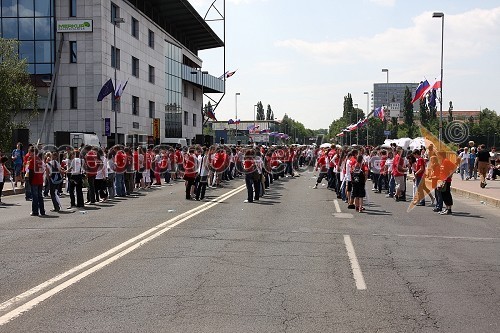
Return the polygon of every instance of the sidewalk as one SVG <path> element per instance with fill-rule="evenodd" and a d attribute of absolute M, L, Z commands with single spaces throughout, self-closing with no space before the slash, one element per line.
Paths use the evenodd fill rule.
<path fill-rule="evenodd" d="M 4 185 L 2 193 L 2 197 L 5 196 L 7 196 L 15 194 L 24 194 L 25 190 L 24 187 L 20 187 L 20 183 L 18 183 L 18 187 L 14 189 L 13 188 L 12 184 L 9 179 L 8 181 L 4 183 Z"/>
<path fill-rule="evenodd" d="M 487 180 L 487 186 L 484 188 L 480 188 L 480 184 L 479 177 L 476 181 L 474 179 L 466 181 L 467 180 L 462 181 L 460 175 L 455 173 L 451 184 L 451 189 L 452 193 L 462 196 L 480 201 L 484 201 L 486 204 L 500 208 L 500 178 L 497 178 L 497 180 Z"/>

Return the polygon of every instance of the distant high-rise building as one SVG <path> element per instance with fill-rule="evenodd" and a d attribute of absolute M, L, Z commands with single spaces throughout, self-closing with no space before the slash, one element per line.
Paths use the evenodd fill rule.
<path fill-rule="evenodd" d="M 404 97 L 406 87 L 408 87 L 413 97 L 413 95 L 419 83 L 375 83 L 373 91 L 373 108 L 375 108 L 387 105 L 387 107 L 391 103 L 400 103 L 401 109 L 400 117 L 403 117 L 403 113 Z M 417 101 L 414 105 L 414 112 L 415 110 L 415 105 L 419 103 Z"/>

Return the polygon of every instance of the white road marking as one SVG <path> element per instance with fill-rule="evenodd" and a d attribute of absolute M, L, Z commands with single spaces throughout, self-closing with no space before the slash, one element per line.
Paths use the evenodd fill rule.
<path fill-rule="evenodd" d="M 357 259 L 353 245 L 351 239 L 349 235 L 344 235 L 344 240 L 346 247 L 347 253 L 349 257 L 354 278 L 356 286 L 358 290 L 365 290 L 367 289 L 363 276 L 362 272 Z"/>
<path fill-rule="evenodd" d="M 30 310 L 43 301 L 63 290 L 91 274 L 97 271 L 122 257 L 166 232 L 189 219 L 209 209 L 242 191 L 247 186 L 243 185 L 228 192 L 213 200 L 177 216 L 156 226 L 137 236 L 86 262 L 52 278 L 31 289 L 0 304 L 0 310 L 5 309 L 17 303 L 21 302 L 57 282 L 94 264 L 97 264 L 84 271 L 38 296 L 12 310 L 0 317 L 0 327 L 13 319 Z M 99 263 L 97 262 L 113 254 L 116 254 Z M 143 238 L 151 233 L 149 237 Z"/>
<path fill-rule="evenodd" d="M 339 203 L 337 199 L 335 199 L 334 202 L 335 208 L 337 213 L 341 213 L 341 211 Z"/>
<path fill-rule="evenodd" d="M 420 238 L 437 238 L 442 239 L 461 240 L 482 241 L 499 241 L 500 239 L 500 238 L 477 237 L 453 236 L 449 236 L 431 235 L 423 235 L 401 234 L 373 234 L 373 236 L 392 237 L 399 237 Z"/>

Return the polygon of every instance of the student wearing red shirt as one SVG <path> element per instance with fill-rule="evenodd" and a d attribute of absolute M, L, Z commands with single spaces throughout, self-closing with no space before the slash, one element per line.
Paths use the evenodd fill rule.
<path fill-rule="evenodd" d="M 256 200 L 258 200 L 260 192 L 260 179 L 255 160 L 256 155 L 254 149 L 250 149 L 245 152 L 245 154 L 242 166 L 243 166 L 243 171 L 245 175 L 245 182 L 247 190 L 247 199 L 243 202 L 248 203 L 252 203 L 254 200 L 254 191 Z"/>
<path fill-rule="evenodd" d="M 28 201 L 32 200 L 32 194 L 30 184 L 29 182 L 27 170 L 29 170 L 28 165 L 30 154 L 28 153 L 29 154 L 25 154 L 23 158 L 22 177 L 25 177 L 24 183 L 25 185 L 25 200 Z M 28 152 L 33 146 L 30 144 L 28 147 Z"/>
<path fill-rule="evenodd" d="M 31 216 L 45 216 L 45 210 L 42 191 L 44 178 L 43 162 L 42 161 L 41 156 L 38 155 L 38 150 L 31 146 L 29 153 L 28 161 L 29 175 L 29 183 L 31 187 L 32 197 L 32 209 Z"/>
<path fill-rule="evenodd" d="M 92 148 L 85 156 L 85 163 L 84 165 L 88 183 L 87 202 L 84 204 L 94 204 L 96 199 L 95 190 L 95 179 L 98 170 L 97 151 Z"/>
<path fill-rule="evenodd" d="M 316 165 L 315 172 L 319 170 L 319 174 L 317 178 L 316 184 L 313 187 L 313 189 L 317 189 L 318 185 L 321 183 L 324 178 L 327 178 L 328 166 L 328 162 L 327 153 L 323 150 L 318 157 Z"/>
<path fill-rule="evenodd" d="M 425 184 L 426 164 L 425 159 L 421 155 L 421 150 L 415 149 L 413 153 L 416 160 L 414 169 L 415 184 L 417 188 L 417 194 L 413 202 L 417 206 L 425 206 L 425 196 L 427 192 L 431 198 L 431 201 L 434 202 L 434 198 Z"/>
<path fill-rule="evenodd" d="M 126 195 L 125 186 L 125 181 L 124 174 L 126 170 L 127 161 L 127 157 L 124 151 L 120 150 L 115 154 L 114 159 L 116 168 L 115 171 L 115 182 L 116 196 L 120 197 L 124 197 Z"/>
<path fill-rule="evenodd" d="M 452 178 L 453 174 L 457 168 L 457 165 L 450 161 L 447 157 L 445 152 L 438 152 L 438 156 L 441 162 L 440 167 L 440 176 L 442 191 L 442 198 L 444 205 L 447 207 L 438 214 L 445 215 L 452 215 L 452 210 L 453 200 L 451 192 L 451 186 Z"/>
<path fill-rule="evenodd" d="M 403 201 L 402 194 L 406 191 L 406 187 L 404 174 L 408 169 L 404 165 L 404 158 L 402 157 L 403 147 L 397 147 L 396 152 L 397 152 L 394 158 L 393 163 L 393 169 L 392 173 L 394 177 L 396 185 L 396 192 L 394 197 L 396 201 Z"/>
<path fill-rule="evenodd" d="M 183 161 L 184 177 L 186 189 L 185 193 L 186 195 L 186 200 L 190 200 L 195 198 L 191 195 L 194 194 L 194 187 L 198 169 L 197 158 L 194 153 L 195 153 L 195 149 L 190 147 L 188 153 L 184 155 Z"/>

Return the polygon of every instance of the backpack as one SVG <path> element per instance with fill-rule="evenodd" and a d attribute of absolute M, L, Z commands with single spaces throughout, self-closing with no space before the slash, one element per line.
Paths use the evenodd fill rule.
<path fill-rule="evenodd" d="M 63 180 L 61 173 L 59 172 L 57 166 L 58 168 L 57 161 L 55 166 L 54 167 L 54 162 L 53 160 L 50 164 L 51 172 L 50 176 L 50 180 L 52 184 L 56 185 L 60 184 Z M 57 171 L 52 171 L 55 169 Z"/>
<path fill-rule="evenodd" d="M 358 167 L 355 167 L 351 174 L 351 179 L 352 183 L 357 184 L 364 184 L 365 180 L 365 175 L 361 167 L 357 166 Z"/>

